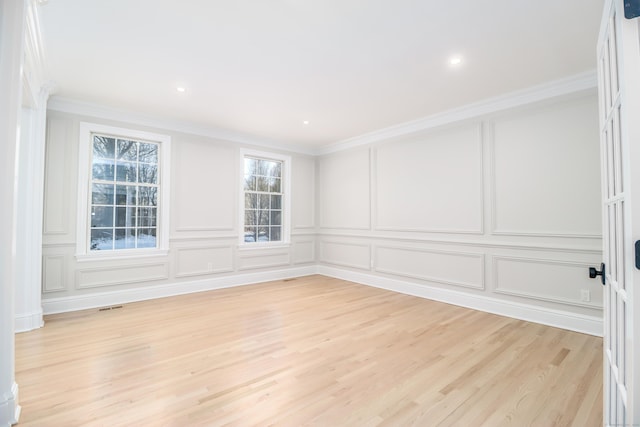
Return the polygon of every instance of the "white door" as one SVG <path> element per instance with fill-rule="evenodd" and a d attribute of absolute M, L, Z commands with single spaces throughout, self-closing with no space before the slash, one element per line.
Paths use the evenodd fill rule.
<path fill-rule="evenodd" d="M 640 203 L 640 69 L 639 18 L 625 19 L 623 0 L 606 0 L 597 48 L 598 56 L 602 190 L 603 204 L 603 234 L 604 268 L 603 278 L 605 282 L 604 333 L 604 424 L 608 426 L 640 426 L 640 290 L 633 287 L 640 285 L 640 271 L 636 267 L 634 242 L 640 239 L 640 206 L 633 207 L 632 200 Z M 591 269 L 590 274 L 597 273 Z"/>

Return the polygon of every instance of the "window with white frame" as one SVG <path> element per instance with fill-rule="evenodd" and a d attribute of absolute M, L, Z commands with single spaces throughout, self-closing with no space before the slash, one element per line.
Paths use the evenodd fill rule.
<path fill-rule="evenodd" d="M 244 151 L 242 155 L 242 219 L 243 231 L 242 244 L 251 244 L 288 243 L 289 239 L 288 209 L 289 203 L 289 157 L 263 153 Z"/>
<path fill-rule="evenodd" d="M 168 161 L 170 140 L 168 136 L 89 123 L 81 123 L 79 183 L 79 217 L 77 252 L 79 256 L 106 253 L 125 255 L 135 255 L 168 249 Z"/>

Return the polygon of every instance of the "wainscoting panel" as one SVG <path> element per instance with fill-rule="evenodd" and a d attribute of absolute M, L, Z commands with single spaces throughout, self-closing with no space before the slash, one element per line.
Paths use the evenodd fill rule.
<path fill-rule="evenodd" d="M 42 274 L 43 278 L 42 289 L 43 293 L 57 292 L 66 290 L 66 278 L 67 260 L 66 256 L 62 254 L 50 255 L 45 254 L 43 257 Z"/>
<path fill-rule="evenodd" d="M 249 250 L 241 251 L 238 256 L 238 270 L 246 270 L 284 266 L 288 266 L 290 263 L 290 255 L 289 250 L 282 250 L 268 249 L 264 250 L 256 249 L 251 249 Z"/>
<path fill-rule="evenodd" d="M 235 222 L 238 186 L 229 185 L 231 177 L 237 177 L 236 166 L 238 162 L 236 150 L 228 146 L 212 144 L 204 138 L 188 137 L 181 136 L 175 139 L 172 149 L 172 173 L 174 183 L 172 190 L 172 221 L 175 225 L 175 232 L 204 232 L 229 231 L 234 229 Z"/>
<path fill-rule="evenodd" d="M 381 145 L 375 150 L 375 228 L 379 230 L 429 232 L 466 233 L 481 234 L 483 230 L 483 152 L 480 125 L 476 125 L 428 134 L 405 141 L 395 141 Z"/>
<path fill-rule="evenodd" d="M 358 244 L 330 241 L 320 241 L 320 262 L 359 269 L 370 270 L 371 266 L 371 247 L 367 244 Z"/>
<path fill-rule="evenodd" d="M 295 156 L 292 162 L 291 187 L 293 204 L 292 205 L 292 230 L 307 230 L 315 228 L 315 158 L 311 157 Z"/>
<path fill-rule="evenodd" d="M 600 188 L 599 165 L 599 152 L 597 104 L 595 97 L 591 96 L 540 109 L 497 119 L 489 126 L 493 137 L 491 153 L 493 201 L 492 212 L 492 233 L 498 235 L 600 238 L 601 234 Z"/>
<path fill-rule="evenodd" d="M 359 149 L 325 157 L 319 159 L 319 197 L 320 227 L 325 228 L 366 230 L 370 229 L 370 149 Z"/>
<path fill-rule="evenodd" d="M 76 270 L 76 288 L 83 289 L 128 284 L 167 279 L 169 278 L 169 266 L 168 262 L 161 262 L 157 263 L 152 263 L 138 264 L 123 266 L 99 267 L 85 268 Z"/>
<path fill-rule="evenodd" d="M 493 265 L 495 281 L 495 293 L 518 296 L 529 299 L 534 299 L 582 307 L 601 309 L 603 305 L 603 296 L 602 287 L 599 280 L 590 279 L 587 273 L 589 268 L 592 264 L 588 262 L 569 261 L 501 256 L 495 256 L 493 260 Z M 582 293 L 588 293 L 588 297 L 583 298 Z"/>
<path fill-rule="evenodd" d="M 305 240 L 303 241 L 297 241 L 293 242 L 293 251 L 292 249 L 293 257 L 293 264 L 298 264 L 311 263 L 315 262 L 315 240 Z"/>
<path fill-rule="evenodd" d="M 233 246 L 206 246 L 190 248 L 176 248 L 176 272 L 175 277 L 186 277 L 228 272 L 233 271 Z"/>
<path fill-rule="evenodd" d="M 45 169 L 45 183 L 43 229 L 43 235 L 60 235 L 69 234 L 71 230 L 70 224 L 72 211 L 75 216 L 75 201 L 76 191 L 70 191 L 74 187 L 70 185 L 74 180 L 77 169 L 77 154 L 68 146 L 77 141 L 77 131 L 73 131 L 75 122 L 50 116 L 47 123 L 47 143 L 45 161 L 47 165 L 56 165 L 56 168 L 50 166 Z"/>
<path fill-rule="evenodd" d="M 375 272 L 439 283 L 483 290 L 485 288 L 484 279 L 484 253 L 470 253 L 442 251 L 385 246 L 376 246 L 375 251 Z"/>

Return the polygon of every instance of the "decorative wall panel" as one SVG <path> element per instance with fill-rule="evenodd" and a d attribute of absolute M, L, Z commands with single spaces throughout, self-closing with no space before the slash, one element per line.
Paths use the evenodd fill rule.
<path fill-rule="evenodd" d="M 357 244 L 332 241 L 320 241 L 320 261 L 330 264 L 360 269 L 369 270 L 371 266 L 371 249 L 369 244 Z"/>
<path fill-rule="evenodd" d="M 176 277 L 182 277 L 203 275 L 233 271 L 233 248 L 230 246 L 201 246 L 203 247 L 183 248 L 176 248 Z"/>
<path fill-rule="evenodd" d="M 188 231 L 198 232 L 234 230 L 239 184 L 231 185 L 238 182 L 237 165 L 239 161 L 235 149 L 222 145 L 212 144 L 204 138 L 200 140 L 192 137 L 175 140 L 173 145 L 172 174 L 173 179 L 172 198 L 172 219 L 175 224 L 175 231 L 181 232 Z"/>
<path fill-rule="evenodd" d="M 592 264 L 588 262 L 564 261 L 531 258 L 499 256 L 494 258 L 493 263 L 495 282 L 494 292 L 498 293 L 572 305 L 601 308 L 603 301 L 602 287 L 599 280 L 590 279 L 587 274 L 588 268 Z M 588 296 L 589 302 L 582 299 L 585 292 Z"/>
<path fill-rule="evenodd" d="M 438 250 L 432 250 L 383 246 L 377 246 L 375 253 L 375 271 L 388 274 L 445 284 L 477 289 L 484 289 L 484 255 L 480 253 L 467 253 Z"/>
<path fill-rule="evenodd" d="M 42 289 L 43 293 L 62 291 L 66 290 L 66 272 L 67 268 L 66 263 L 66 255 L 45 255 L 43 257 L 43 263 L 42 272 L 43 278 Z"/>
<path fill-rule="evenodd" d="M 370 228 L 370 149 L 358 149 L 324 157 L 319 162 L 319 192 L 320 226 L 324 228 L 347 229 L 356 229 L 361 230 Z"/>
<path fill-rule="evenodd" d="M 598 118 L 595 98 L 586 98 L 496 120 L 493 126 L 492 163 L 492 181 L 493 193 L 492 219 L 493 233 L 505 235 L 532 235 L 564 237 L 601 237 L 600 189 L 599 162 Z"/>
<path fill-rule="evenodd" d="M 160 263 L 149 263 L 141 264 L 86 268 L 76 270 L 76 287 L 80 289 L 129 284 L 168 279 L 169 264 L 165 262 Z"/>
<path fill-rule="evenodd" d="M 375 154 L 375 207 L 376 229 L 380 230 L 428 232 L 468 233 L 481 234 L 483 229 L 483 153 L 480 126 L 472 126 L 416 137 L 406 141 L 391 142 L 377 147 Z"/>

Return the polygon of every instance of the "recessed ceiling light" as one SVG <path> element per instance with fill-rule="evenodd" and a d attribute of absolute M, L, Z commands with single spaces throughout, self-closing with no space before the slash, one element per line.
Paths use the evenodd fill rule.
<path fill-rule="evenodd" d="M 179 92 L 182 93 L 186 92 L 186 88 L 182 86 L 179 86 L 175 89 Z"/>
<path fill-rule="evenodd" d="M 310 123 L 308 122 L 310 121 L 307 120 L 303 121 L 304 126 L 305 125 L 308 125 Z"/>
<path fill-rule="evenodd" d="M 462 57 L 458 55 L 457 55 L 450 57 L 449 62 L 449 64 L 452 66 L 457 66 L 461 64 L 462 62 Z"/>

